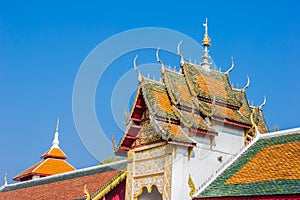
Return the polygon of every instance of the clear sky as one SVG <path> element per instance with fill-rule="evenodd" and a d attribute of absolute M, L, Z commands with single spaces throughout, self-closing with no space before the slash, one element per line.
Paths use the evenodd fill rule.
<path fill-rule="evenodd" d="M 300 24 L 300 1 L 239 1 L 143 1 L 113 1 L 109 3 L 101 1 L 87 1 L 80 3 L 70 1 L 0 1 L 0 132 L 1 136 L 0 155 L 0 178 L 7 172 L 9 181 L 16 175 L 39 161 L 39 156 L 45 152 L 51 145 L 55 129 L 56 119 L 60 117 L 60 146 L 69 157 L 68 161 L 77 168 L 87 167 L 100 163 L 85 148 L 78 136 L 73 119 L 72 108 L 72 92 L 76 75 L 84 59 L 98 44 L 111 36 L 130 29 L 141 27 L 163 27 L 181 32 L 201 43 L 203 35 L 202 24 L 207 16 L 209 20 L 209 34 L 213 44 L 209 52 L 217 65 L 224 71 L 230 66 L 230 57 L 234 55 L 236 66 L 230 76 L 232 83 L 241 87 L 246 83 L 246 74 L 251 78 L 251 84 L 247 91 L 248 100 L 258 106 L 263 100 L 263 96 L 267 95 L 267 103 L 264 109 L 265 117 L 271 130 L 277 124 L 281 130 L 300 126 L 299 117 L 300 84 L 299 80 L 300 68 Z M 119 59 L 107 71 L 112 78 L 107 78 L 105 83 L 98 86 L 96 97 L 97 118 L 105 118 L 105 131 L 109 138 L 113 132 L 120 138 L 122 131 L 115 125 L 110 109 L 111 89 L 120 76 L 132 67 L 132 55 Z M 152 51 L 139 52 L 150 55 L 138 59 L 139 63 L 155 61 Z M 104 152 L 112 149 L 103 149 Z M 100 107 L 105 107 L 103 112 Z M 0 180 L 0 186 L 4 183 Z"/>

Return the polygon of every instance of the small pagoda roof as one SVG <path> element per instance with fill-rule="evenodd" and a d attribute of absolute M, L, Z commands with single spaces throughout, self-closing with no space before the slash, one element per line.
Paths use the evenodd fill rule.
<path fill-rule="evenodd" d="M 48 151 L 44 153 L 44 154 L 40 157 L 45 159 L 47 158 L 51 158 L 66 159 L 67 157 L 67 155 L 59 148 L 55 148 L 51 147 Z"/>
<path fill-rule="evenodd" d="M 34 176 L 34 175 L 43 177 L 46 176 L 67 172 L 75 170 L 75 168 L 65 161 L 66 160 L 52 158 L 48 158 L 44 160 L 43 160 L 36 164 L 31 167 L 20 174 L 13 178 L 13 180 L 22 180 L 22 178 L 29 176 Z"/>
<path fill-rule="evenodd" d="M 198 192 L 195 199 L 221 197 L 252 196 L 270 195 L 299 194 L 300 180 L 300 128 L 266 134 L 259 134 L 256 139 L 251 142 L 248 147 L 233 158 L 230 163 L 225 165 L 224 169 L 219 169 L 217 175 L 211 180 L 207 181 L 207 185 L 202 187 Z"/>
<path fill-rule="evenodd" d="M 43 177 L 52 175 L 66 172 L 75 170 L 75 168 L 67 162 L 65 160 L 68 156 L 63 152 L 59 146 L 58 131 L 59 125 L 59 121 L 58 119 L 56 127 L 56 131 L 54 135 L 54 137 L 51 148 L 47 151 L 41 156 L 42 160 L 36 164 L 26 170 L 20 174 L 13 178 L 13 180 L 20 181 L 28 180 L 32 179 L 33 176 L 36 176 Z"/>

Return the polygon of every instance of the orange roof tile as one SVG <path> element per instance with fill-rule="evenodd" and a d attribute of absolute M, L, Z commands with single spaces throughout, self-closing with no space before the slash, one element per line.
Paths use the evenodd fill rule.
<path fill-rule="evenodd" d="M 31 172 L 43 162 L 44 161 L 41 161 L 39 162 L 26 170 L 13 178 L 13 180 L 19 180 L 26 175 L 31 174 Z"/>
<path fill-rule="evenodd" d="M 221 81 L 208 77 L 204 77 L 200 75 L 197 75 L 197 80 L 199 81 L 201 89 L 205 92 L 205 93 L 210 94 L 217 96 L 219 96 L 223 98 L 228 99 L 228 95 L 224 85 Z"/>
<path fill-rule="evenodd" d="M 19 180 L 24 177 L 28 175 L 41 175 L 45 176 L 57 174 L 72 171 L 76 169 L 65 161 L 60 159 L 50 158 L 46 158 L 48 159 L 43 160 L 26 170 L 20 174 L 13 178 L 13 180 Z"/>
<path fill-rule="evenodd" d="M 179 125 L 174 124 L 170 124 L 170 129 L 169 131 L 171 135 L 176 136 L 183 137 L 187 137 L 182 131 L 179 126 Z M 164 123 L 163 126 L 164 129 L 167 130 L 169 129 L 169 123 Z"/>
<path fill-rule="evenodd" d="M 50 149 L 45 153 L 40 157 L 42 158 L 57 158 L 66 159 L 67 157 L 67 155 L 59 148 L 52 148 Z"/>
<path fill-rule="evenodd" d="M 184 102 L 192 103 L 192 98 L 188 88 L 186 84 L 181 83 L 177 82 L 173 83 L 175 84 L 177 91 L 179 91 L 180 96 L 181 100 L 186 101 Z"/>
<path fill-rule="evenodd" d="M 156 91 L 153 91 L 153 95 L 155 98 L 156 100 L 156 97 L 158 101 L 158 105 L 161 110 L 167 112 L 167 113 L 171 113 L 173 112 L 172 109 L 171 103 L 167 94 Z"/>
<path fill-rule="evenodd" d="M 39 174 L 45 174 L 50 175 L 62 173 L 71 171 L 75 170 L 75 168 L 65 161 L 60 159 L 50 158 L 45 160 L 32 172 Z"/>
<path fill-rule="evenodd" d="M 242 184 L 256 182 L 260 182 L 274 180 L 300 180 L 300 174 L 300 142 L 290 142 L 290 143 L 274 145 L 275 146 L 269 146 L 264 148 L 253 158 L 235 174 L 226 181 L 225 184 Z M 296 167 L 289 167 L 294 166 Z"/>

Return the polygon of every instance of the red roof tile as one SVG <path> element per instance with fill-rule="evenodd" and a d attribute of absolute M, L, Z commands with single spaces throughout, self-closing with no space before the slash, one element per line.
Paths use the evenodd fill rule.
<path fill-rule="evenodd" d="M 94 174 L 71 179 L 53 182 L 46 184 L 38 185 L 31 187 L 24 188 L 12 190 L 4 192 L 0 192 L 0 200 L 23 199 L 31 200 L 40 199 L 76 199 L 85 197 L 84 192 L 84 185 L 86 184 L 90 194 L 94 193 L 98 188 L 102 186 L 110 180 L 115 176 L 119 174 L 120 170 L 113 170 L 111 171 L 103 172 L 99 174 Z M 33 181 L 27 182 L 22 182 L 26 184 Z M 42 178 L 39 180 L 46 179 L 47 178 Z"/>

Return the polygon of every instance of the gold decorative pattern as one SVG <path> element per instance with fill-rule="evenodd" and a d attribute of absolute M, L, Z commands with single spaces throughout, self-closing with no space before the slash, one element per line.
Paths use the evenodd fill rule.
<path fill-rule="evenodd" d="M 87 186 L 85 183 L 84 188 L 84 193 L 86 197 L 86 200 L 90 200 L 90 196 L 89 192 L 87 188 Z"/>
<path fill-rule="evenodd" d="M 190 197 L 193 197 L 196 191 L 196 189 L 193 181 L 190 174 L 189 173 L 188 180 L 188 184 L 190 188 L 190 194 L 189 192 Z"/>
<path fill-rule="evenodd" d="M 157 187 L 158 191 L 162 196 L 164 200 L 170 200 L 171 198 L 172 165 L 173 155 L 169 152 L 173 152 L 173 147 L 169 145 L 163 144 L 160 146 L 149 147 L 148 149 L 143 148 L 142 150 L 136 149 L 132 154 L 132 162 L 128 164 L 127 169 L 128 171 L 126 189 L 126 200 L 137 199 L 142 194 L 143 188 L 147 188 L 148 192 L 150 193 L 154 185 Z"/>

